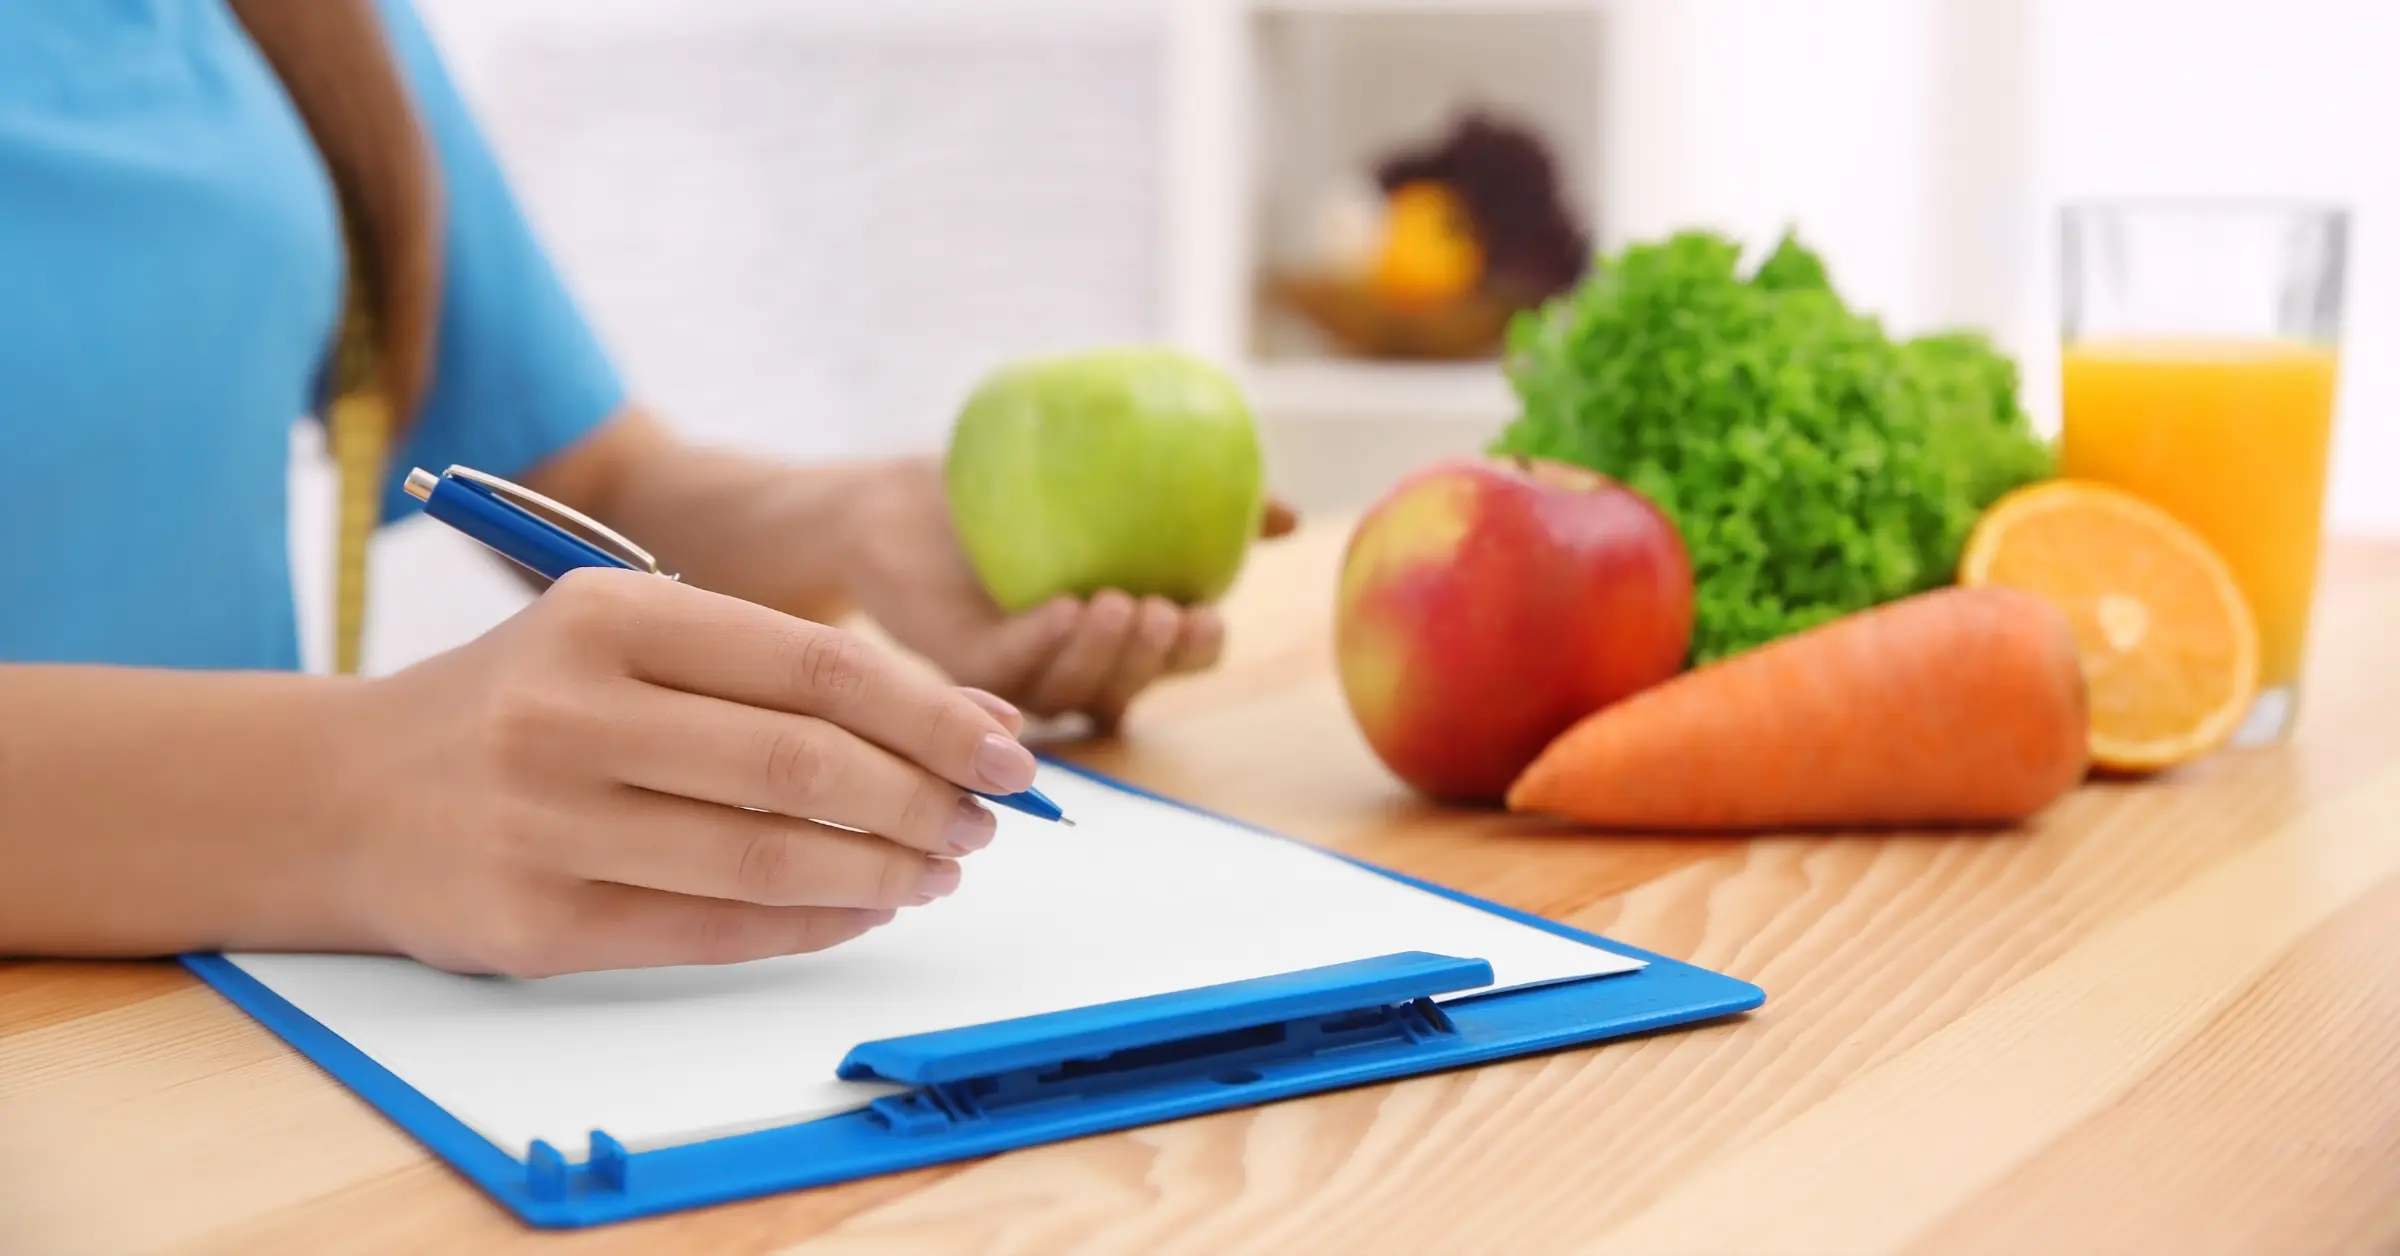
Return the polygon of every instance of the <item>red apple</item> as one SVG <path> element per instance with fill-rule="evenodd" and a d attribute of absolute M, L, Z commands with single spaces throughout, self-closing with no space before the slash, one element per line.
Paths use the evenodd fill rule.
<path fill-rule="evenodd" d="M 1686 659 L 1692 623 L 1693 579 L 1687 549 L 1672 522 L 1643 494 L 1606 476 L 1562 463 L 1520 458 L 1459 458 L 1429 466 L 1400 482 L 1364 515 L 1349 541 L 1341 572 L 1335 625 L 1339 675 L 1350 712 L 1375 753 L 1396 776 L 1422 794 L 1447 803 L 1493 803 L 1550 741 L 1583 716 L 1678 673 Z"/>

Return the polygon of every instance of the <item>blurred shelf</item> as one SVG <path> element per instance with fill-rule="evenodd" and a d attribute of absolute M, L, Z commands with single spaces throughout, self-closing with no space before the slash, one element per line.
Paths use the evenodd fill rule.
<path fill-rule="evenodd" d="M 1176 0 L 1169 66 L 1164 295 L 1168 338 L 1213 360 L 1236 364 L 1263 416 L 1313 419 L 1416 419 L 1494 425 L 1516 409 L 1496 363 L 1348 357 L 1320 325 L 1293 331 L 1294 312 L 1259 298 L 1273 276 L 1312 272 L 1357 244 L 1346 206 L 1373 201 L 1373 172 L 1385 158 L 1438 142 L 1473 110 L 1531 130 L 1550 151 L 1566 212 L 1589 229 L 1610 218 L 1604 186 L 1626 183 L 1625 171 L 1610 169 L 1621 132 L 1649 115 L 1608 106 L 1617 62 L 1648 59 L 1654 46 L 1619 25 L 1644 7 L 1617 0 Z"/>
<path fill-rule="evenodd" d="M 1265 419 L 1441 422 L 1500 426 L 1515 416 L 1518 404 L 1497 362 L 1455 363 L 1348 362 L 1330 361 L 1253 361 L 1243 373 L 1254 409 Z"/>

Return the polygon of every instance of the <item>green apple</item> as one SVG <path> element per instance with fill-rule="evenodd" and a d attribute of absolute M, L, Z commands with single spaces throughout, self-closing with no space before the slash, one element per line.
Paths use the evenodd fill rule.
<path fill-rule="evenodd" d="M 945 487 L 956 531 L 969 563 L 997 603 L 1015 613 L 1059 595 L 1085 597 L 1107 588 L 1189 604 L 1215 600 L 1235 579 L 1258 528 L 1265 500 L 1263 454 L 1251 411 L 1234 380 L 1205 361 L 1171 349 L 1129 345 L 1011 362 L 983 379 L 956 418 L 945 460 Z"/>

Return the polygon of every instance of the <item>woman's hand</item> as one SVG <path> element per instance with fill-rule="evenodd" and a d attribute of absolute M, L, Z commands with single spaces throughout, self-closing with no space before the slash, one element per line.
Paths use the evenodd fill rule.
<path fill-rule="evenodd" d="M 852 562 L 849 591 L 856 604 L 898 640 L 962 682 L 989 691 L 1039 716 L 1086 714 L 1104 729 L 1116 726 L 1135 697 L 1162 677 L 1205 669 L 1218 661 L 1223 645 L 1224 627 L 1215 610 L 1105 590 L 1086 600 L 1061 597 L 1014 617 L 995 604 L 974 576 L 955 537 L 936 460 L 921 457 L 872 468 L 849 520 Z M 1269 504 L 1261 534 L 1272 538 L 1293 530 L 1294 514 L 1280 502 Z"/>
<path fill-rule="evenodd" d="M 1003 702 L 936 682 L 851 634 L 652 575 L 596 570 L 570 573 L 526 610 L 476 641 L 359 689 L 350 796 L 376 800 L 359 820 L 346 894 L 378 943 L 448 969 L 534 976 L 586 969 L 731 962 L 829 948 L 959 888 L 962 858 L 992 840 L 995 817 L 966 791 L 1017 792 L 1034 782 L 1035 760 L 1015 739 L 1019 717 Z"/>

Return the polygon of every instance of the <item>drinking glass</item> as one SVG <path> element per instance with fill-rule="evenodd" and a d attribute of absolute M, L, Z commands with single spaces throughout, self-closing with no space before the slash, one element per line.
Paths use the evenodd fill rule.
<path fill-rule="evenodd" d="M 2162 507 L 2201 534 L 2226 560 L 2255 612 L 2260 634 L 2260 692 L 2235 744 L 2279 742 L 2292 731 L 2315 591 L 2334 415 L 2348 219 L 2340 207 L 2259 202 L 2150 200 L 2072 204 L 2063 214 L 2062 474 L 2116 484 Z"/>

